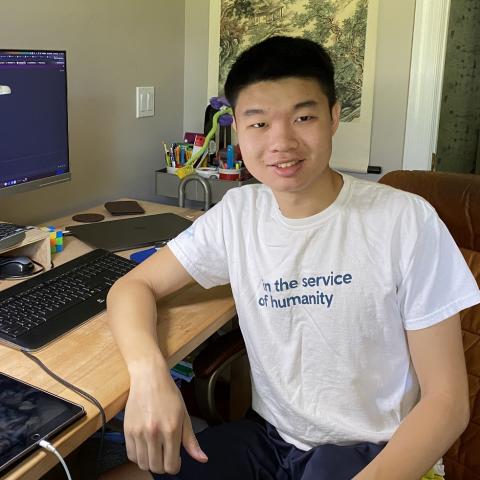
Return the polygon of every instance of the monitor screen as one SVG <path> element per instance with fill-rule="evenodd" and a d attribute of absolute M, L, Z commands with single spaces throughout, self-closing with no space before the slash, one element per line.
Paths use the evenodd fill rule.
<path fill-rule="evenodd" d="M 0 49 L 0 195 L 28 190 L 70 179 L 68 136 L 67 89 L 66 68 L 66 51 L 26 50 L 8 50 Z"/>

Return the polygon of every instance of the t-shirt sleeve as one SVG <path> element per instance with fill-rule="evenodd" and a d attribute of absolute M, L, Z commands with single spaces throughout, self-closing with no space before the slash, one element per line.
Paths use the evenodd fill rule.
<path fill-rule="evenodd" d="M 177 259 L 194 279 L 204 288 L 208 288 L 229 283 L 229 274 L 226 255 L 223 228 L 224 209 L 223 200 L 193 222 L 191 226 L 169 242 L 168 246 Z"/>
<path fill-rule="evenodd" d="M 480 293 L 476 282 L 461 253 L 445 225 L 437 215 L 433 213 L 426 221 L 415 243 L 408 265 L 398 288 L 398 299 L 403 318 L 405 329 L 414 330 L 429 327 L 457 313 L 462 310 L 480 302 Z"/>

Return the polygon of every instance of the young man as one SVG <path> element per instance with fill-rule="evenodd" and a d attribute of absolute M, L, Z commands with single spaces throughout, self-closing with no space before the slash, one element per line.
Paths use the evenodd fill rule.
<path fill-rule="evenodd" d="M 417 479 L 430 469 L 461 433 L 468 422 L 468 392 L 458 312 L 480 301 L 478 288 L 454 242 L 431 206 L 420 197 L 336 172 L 329 167 L 333 136 L 339 124 L 340 107 L 335 96 L 333 65 L 322 47 L 300 38 L 273 37 L 241 54 L 227 78 L 225 93 L 234 110 L 235 126 L 245 166 L 262 184 L 234 189 L 166 247 L 115 284 L 108 298 L 109 323 L 130 372 L 131 386 L 125 417 L 126 444 L 131 464 L 123 469 L 124 478 L 156 478 L 213 479 L 320 479 Z M 156 300 L 195 280 L 206 288 L 230 282 L 251 366 L 254 413 L 239 422 L 210 428 L 194 437 L 187 411 L 156 343 Z M 121 478 L 118 472 L 107 478 Z"/>

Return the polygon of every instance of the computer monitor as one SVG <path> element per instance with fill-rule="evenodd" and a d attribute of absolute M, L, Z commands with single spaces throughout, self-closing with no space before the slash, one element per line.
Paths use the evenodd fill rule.
<path fill-rule="evenodd" d="M 68 136 L 67 89 L 66 66 L 66 51 L 30 50 L 10 50 L 0 49 L 0 196 L 33 189 L 65 181 L 70 179 Z"/>

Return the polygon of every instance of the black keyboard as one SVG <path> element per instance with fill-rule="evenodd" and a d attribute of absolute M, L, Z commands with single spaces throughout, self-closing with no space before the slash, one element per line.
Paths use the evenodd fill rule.
<path fill-rule="evenodd" d="M 5 222 L 0 222 L 0 250 L 7 249 L 23 241 L 26 235 L 25 232 L 28 228 L 28 227 Z"/>
<path fill-rule="evenodd" d="M 29 350 L 36 350 L 69 331 L 105 309 L 107 293 L 114 282 L 138 264 L 134 262 L 102 249 L 96 249 L 75 259 L 13 286 L 0 292 L 0 341 L 14 347 Z"/>

